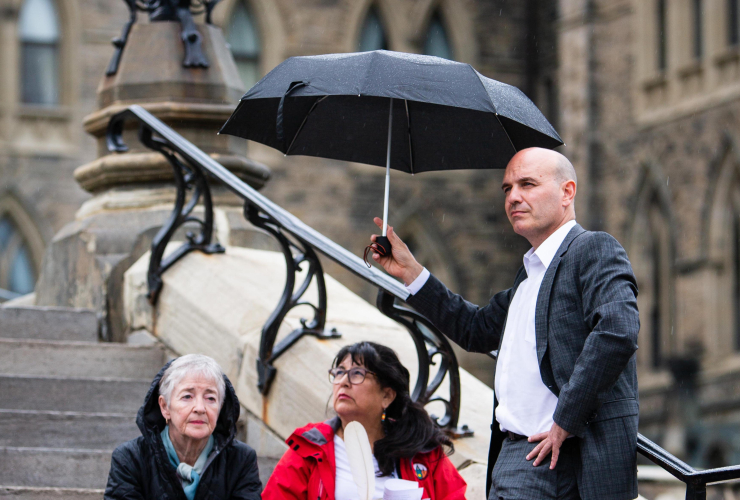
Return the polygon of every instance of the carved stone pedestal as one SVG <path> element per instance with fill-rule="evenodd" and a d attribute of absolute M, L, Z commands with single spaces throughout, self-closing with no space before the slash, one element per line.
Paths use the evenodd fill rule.
<path fill-rule="evenodd" d="M 180 37 L 181 24 L 173 22 L 154 22 L 147 24 L 134 24 L 122 53 L 117 73 L 103 78 L 98 89 L 99 110 L 85 118 L 85 130 L 98 139 L 98 159 L 75 169 L 75 180 L 94 196 L 79 209 L 76 220 L 63 228 L 55 237 L 47 249 L 36 290 L 36 304 L 92 308 L 104 318 L 103 336 L 109 340 L 124 341 L 120 320 L 122 274 L 143 254 L 149 250 L 152 239 L 172 211 L 175 191 L 172 167 L 162 155 L 144 149 L 135 137 L 137 129 L 126 130 L 132 149 L 126 153 L 109 153 L 106 146 L 106 129 L 110 118 L 130 104 L 140 104 L 252 186 L 260 189 L 268 180 L 271 173 L 266 166 L 246 159 L 246 141 L 216 134 L 244 93 L 236 67 L 219 28 L 209 25 L 197 25 L 202 39 L 202 49 L 209 63 L 209 68 L 183 68 L 184 45 Z M 223 188 L 214 185 L 212 192 L 217 215 L 215 234 L 227 245 L 236 240 L 250 240 L 250 234 L 232 232 L 230 221 L 243 219 L 239 201 Z"/>

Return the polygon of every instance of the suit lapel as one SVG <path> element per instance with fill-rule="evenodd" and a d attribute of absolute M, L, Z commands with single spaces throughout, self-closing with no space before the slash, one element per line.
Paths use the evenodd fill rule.
<path fill-rule="evenodd" d="M 516 275 L 510 298 L 509 307 L 512 302 L 518 288 L 523 281 L 527 278 L 527 274 L 524 267 L 522 265 Z M 505 320 L 501 331 L 501 335 L 499 341 L 497 352 L 500 352 L 501 347 L 508 317 L 508 310 L 507 312 L 507 316 Z"/>
<path fill-rule="evenodd" d="M 567 251 L 570 245 L 574 239 L 585 231 L 580 225 L 576 224 L 568 233 L 562 243 L 546 271 L 538 293 L 535 315 L 535 323 L 536 341 L 538 361 L 541 367 L 546 350 L 548 341 L 547 337 L 548 331 L 547 319 L 549 316 L 549 311 L 550 297 L 558 267 L 562 257 Z"/>

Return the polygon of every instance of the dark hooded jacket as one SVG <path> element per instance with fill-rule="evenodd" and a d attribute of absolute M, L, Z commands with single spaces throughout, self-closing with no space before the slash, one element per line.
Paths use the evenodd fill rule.
<path fill-rule="evenodd" d="M 105 500 L 150 500 L 154 499 L 169 500 L 187 500 L 175 468 L 168 459 L 160 434 L 166 425 L 158 404 L 160 380 L 169 363 L 163 367 L 155 378 L 137 415 L 137 423 L 142 436 L 122 444 L 113 453 L 108 481 L 104 496 Z M 240 411 L 238 399 L 229 379 L 225 376 L 225 398 L 213 435 L 215 440 L 214 447 L 204 470 L 194 500 L 219 500 L 242 499 L 255 500 L 260 499 L 261 485 L 258 472 L 256 453 L 251 447 L 235 439 L 237 421 Z"/>

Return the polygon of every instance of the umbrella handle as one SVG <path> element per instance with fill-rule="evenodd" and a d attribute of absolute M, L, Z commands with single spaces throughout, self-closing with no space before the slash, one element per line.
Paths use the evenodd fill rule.
<path fill-rule="evenodd" d="M 377 236 L 375 241 L 376 245 L 376 249 L 375 250 L 381 257 L 390 256 L 392 251 L 392 247 L 389 239 L 385 236 Z"/>
<path fill-rule="evenodd" d="M 381 256 L 381 257 L 385 257 L 391 255 L 392 249 L 390 242 L 386 236 L 377 236 L 374 244 L 369 245 L 365 248 L 363 260 L 369 269 L 371 265 L 368 261 L 368 255 L 370 251 L 375 252 Z"/>

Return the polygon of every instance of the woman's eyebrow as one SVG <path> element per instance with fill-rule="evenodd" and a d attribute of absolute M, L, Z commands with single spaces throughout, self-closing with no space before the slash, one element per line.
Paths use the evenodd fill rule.
<path fill-rule="evenodd" d="M 196 392 L 196 387 L 192 386 L 188 387 L 186 387 L 179 390 L 178 393 L 189 392 Z M 204 392 L 211 392 L 216 393 L 218 392 L 216 388 L 209 387 L 204 390 Z"/>

